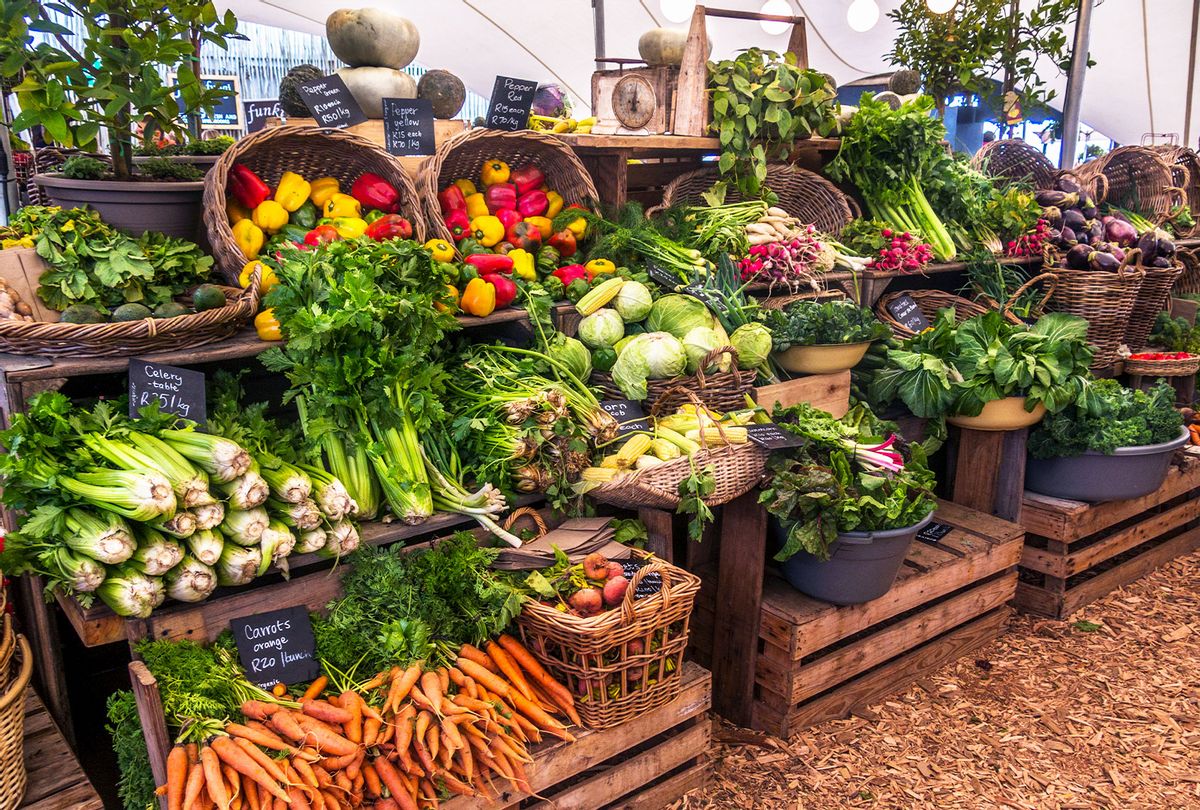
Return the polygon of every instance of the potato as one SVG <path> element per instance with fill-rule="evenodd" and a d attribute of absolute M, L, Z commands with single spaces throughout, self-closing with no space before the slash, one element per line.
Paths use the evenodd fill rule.
<path fill-rule="evenodd" d="M 419 33 L 414 23 L 406 18 L 375 8 L 339 9 L 330 14 L 326 22 L 326 34 L 330 47 L 338 57 L 352 67 L 363 66 L 387 67 L 399 70 L 412 62 L 418 52 L 420 41 Z"/>
<path fill-rule="evenodd" d="M 401 71 L 383 67 L 340 68 L 335 73 L 341 77 L 365 114 L 368 118 L 379 119 L 383 117 L 382 98 L 416 98 L 417 86 L 415 79 L 410 75 Z"/>

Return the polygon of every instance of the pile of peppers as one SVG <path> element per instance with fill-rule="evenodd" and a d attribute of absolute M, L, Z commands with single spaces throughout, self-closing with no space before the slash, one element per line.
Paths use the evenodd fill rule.
<path fill-rule="evenodd" d="M 231 168 L 227 177 L 227 213 L 235 240 L 247 259 L 251 260 L 288 242 L 303 246 L 312 246 L 340 239 L 351 239 L 363 236 L 379 241 L 396 238 L 412 238 L 412 223 L 398 212 L 401 203 L 399 191 L 383 177 L 370 172 L 362 173 L 345 193 L 336 177 L 326 176 L 309 181 L 296 172 L 284 171 L 274 190 L 249 167 L 239 163 Z"/>

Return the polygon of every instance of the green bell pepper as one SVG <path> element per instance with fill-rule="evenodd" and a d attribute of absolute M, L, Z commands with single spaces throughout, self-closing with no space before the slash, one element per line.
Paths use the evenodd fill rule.
<path fill-rule="evenodd" d="M 310 200 L 306 200 L 302 205 L 290 214 L 289 219 L 289 223 L 303 228 L 306 233 L 316 226 L 317 221 L 320 217 L 320 213 L 315 204 Z"/>

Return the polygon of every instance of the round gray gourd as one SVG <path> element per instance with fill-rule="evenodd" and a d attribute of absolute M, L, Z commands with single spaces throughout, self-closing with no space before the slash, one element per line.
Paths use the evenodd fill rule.
<path fill-rule="evenodd" d="M 326 37 L 335 55 L 352 67 L 386 67 L 400 70 L 412 62 L 419 50 L 420 38 L 416 25 L 406 18 L 375 8 L 339 9 L 330 14 L 326 22 Z"/>
<path fill-rule="evenodd" d="M 462 108 L 466 98 L 466 88 L 462 80 L 451 72 L 440 69 L 434 69 L 423 74 L 417 84 L 417 98 L 430 100 L 433 115 L 439 119 L 449 119 L 457 115 Z"/>
<path fill-rule="evenodd" d="M 336 74 L 341 77 L 365 114 L 368 118 L 379 119 L 383 118 L 382 99 L 387 98 L 415 98 L 417 94 L 416 81 L 410 74 L 387 67 L 357 67 L 337 69 Z"/>
<path fill-rule="evenodd" d="M 679 66 L 682 61 L 688 34 L 687 30 L 661 28 L 654 28 L 642 34 L 638 42 L 639 55 L 649 66 Z M 712 55 L 712 40 L 708 39 L 708 56 Z"/>

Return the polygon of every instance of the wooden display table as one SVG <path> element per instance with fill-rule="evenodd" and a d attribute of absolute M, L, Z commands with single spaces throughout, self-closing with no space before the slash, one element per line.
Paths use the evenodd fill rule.
<path fill-rule="evenodd" d="M 28 784 L 24 797 L 17 806 L 21 810 L 103 810 L 103 803 L 82 769 L 77 759 L 37 694 L 29 688 L 24 719 L 24 760 L 28 778 Z"/>
<path fill-rule="evenodd" d="M 369 119 L 361 124 L 345 127 L 346 131 L 365 138 L 386 149 L 386 140 L 384 132 L 384 121 L 380 119 Z M 459 119 L 434 119 L 434 142 L 436 147 L 467 129 L 467 122 Z M 395 159 L 401 164 L 407 173 L 415 179 L 421 164 L 426 158 L 422 156 L 399 156 Z M 290 126 L 302 126 L 313 127 L 317 126 L 316 120 L 309 118 L 289 118 L 286 123 Z"/>

